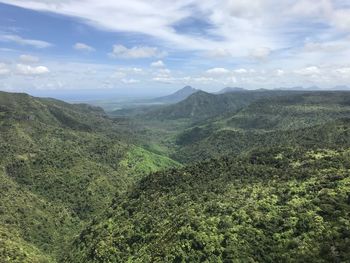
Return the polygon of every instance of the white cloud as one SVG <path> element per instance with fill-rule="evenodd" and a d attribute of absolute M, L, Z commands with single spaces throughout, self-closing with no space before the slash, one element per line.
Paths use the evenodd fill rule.
<path fill-rule="evenodd" d="M 116 79 L 120 81 L 125 84 L 129 84 L 136 83 L 140 82 L 140 81 L 130 77 L 130 75 L 133 76 L 135 75 L 142 76 L 144 72 L 143 69 L 134 67 L 135 68 L 117 68 L 119 69 L 109 76 L 113 79 Z"/>
<path fill-rule="evenodd" d="M 119 73 L 120 72 L 132 74 L 143 74 L 144 72 L 145 71 L 141 68 L 133 67 L 127 67 L 123 68 L 118 68 Z"/>
<path fill-rule="evenodd" d="M 226 75 L 230 73 L 230 71 L 224 68 L 213 68 L 208 70 L 205 72 L 209 75 L 219 76 Z"/>
<path fill-rule="evenodd" d="M 0 0 L 1 2 L 41 11 L 47 11 L 80 18 L 87 24 L 110 31 L 139 33 L 151 36 L 161 40 L 172 46 L 185 49 L 195 49 L 206 51 L 214 57 L 223 57 L 249 55 L 249 51 L 261 47 L 268 47 L 272 50 L 289 46 L 285 38 L 294 37 L 295 30 L 300 30 L 300 21 L 310 26 L 315 25 L 315 22 L 329 26 L 334 26 L 342 30 L 350 30 L 350 14 L 349 6 L 338 4 L 346 0 L 287 0 L 283 1 L 261 0 L 177 0 L 173 2 L 156 0 L 150 1 L 133 0 L 123 1 L 117 1 L 107 0 L 102 3 L 90 0 L 83 1 L 73 0 L 56 1 L 30 0 Z M 208 32 L 211 36 L 203 34 L 186 34 L 174 27 L 187 18 L 202 16 L 210 25 Z M 137 22 L 129 19 L 133 17 L 137 17 Z"/>
<path fill-rule="evenodd" d="M 176 79 L 173 78 L 168 76 L 158 76 L 151 79 L 153 80 L 153 81 L 167 84 L 171 84 L 176 82 Z"/>
<path fill-rule="evenodd" d="M 199 50 L 200 54 L 214 58 L 228 59 L 246 57 L 252 57 L 259 60 L 267 58 L 270 53 L 277 50 L 294 49 L 295 40 L 309 34 L 312 41 L 319 40 L 316 36 L 320 30 L 319 24 L 323 26 L 325 35 L 330 31 L 336 36 L 336 30 L 350 31 L 350 10 L 349 5 L 345 5 L 342 0 L 287 0 L 283 1 L 263 0 L 177 0 L 173 2 L 156 0 L 150 1 L 133 0 L 123 1 L 117 1 L 107 0 L 102 3 L 91 0 L 82 1 L 74 0 L 57 1 L 29 0 L 0 0 L 1 2 L 41 11 L 47 11 L 80 18 L 82 21 L 99 29 L 118 32 L 130 32 L 150 36 L 158 40 L 160 45 L 176 49 L 193 50 Z M 177 27 L 181 21 L 200 16 L 208 23 L 209 27 L 202 31 L 188 33 L 181 30 Z M 119 57 L 136 58 L 153 57 L 154 50 L 131 50 L 123 46 L 117 45 L 111 56 Z M 131 17 L 137 17 L 137 21 L 130 20 Z"/>
<path fill-rule="evenodd" d="M 242 18 L 246 18 L 250 19 L 262 14 L 263 13 L 264 5 L 263 1 L 236 0 L 234 1 L 227 1 L 227 5 L 228 11 L 232 16 Z"/>
<path fill-rule="evenodd" d="M 118 84 L 122 86 L 121 80 L 139 79 L 147 85 L 151 82 L 145 76 L 167 83 L 178 83 L 183 80 L 183 72 L 191 72 L 191 82 L 218 84 L 237 81 L 237 86 L 242 83 L 256 87 L 273 87 L 282 82 L 284 86 L 299 85 L 308 85 L 312 82 L 319 84 L 326 80 L 336 83 L 348 74 L 350 51 L 350 5 L 344 0 L 288 0 L 282 1 L 264 0 L 176 0 L 172 2 L 157 0 L 146 1 L 138 0 L 119 1 L 67 0 L 58 1 L 38 0 L 0 0 L 1 2 L 41 11 L 47 11 L 79 18 L 90 26 L 111 32 L 132 33 L 131 40 L 113 47 L 112 57 L 121 58 L 150 58 L 157 63 L 165 53 L 161 50 L 171 50 L 171 59 L 167 59 L 167 64 L 174 62 L 171 73 L 163 66 L 141 71 L 129 69 L 117 69 L 113 65 L 97 66 L 96 74 L 84 75 L 84 79 L 62 70 L 61 76 L 66 79 L 66 85 L 71 86 L 71 79 L 76 86 L 98 86 L 98 81 L 93 79 L 103 80 L 110 77 L 117 70 Z M 5 37 L 0 35 L 1 41 L 42 48 L 52 44 L 44 41 L 27 39 L 6 33 Z M 189 30 L 181 30 L 182 21 L 191 21 L 191 18 L 203 19 L 207 26 L 203 27 L 194 23 Z M 6 66 L 6 72 L 16 72 L 16 64 Z M 57 69 L 44 62 L 55 73 Z M 220 64 L 213 61 L 214 57 L 220 59 Z M 147 46 L 142 46 L 142 43 L 157 43 Z M 231 66 L 237 68 L 226 71 Z M 138 17 L 131 21 L 130 17 Z M 213 68 L 218 65 L 223 68 Z M 104 72 L 106 66 L 108 73 Z"/>
<path fill-rule="evenodd" d="M 19 59 L 21 62 L 26 64 L 35 63 L 39 62 L 39 58 L 31 55 L 23 54 L 24 55 L 20 55 Z"/>
<path fill-rule="evenodd" d="M 216 78 L 205 76 L 186 76 L 179 79 L 180 82 L 185 83 L 188 85 L 202 85 L 217 84 L 221 82 L 216 79 Z"/>
<path fill-rule="evenodd" d="M 212 50 L 209 50 L 206 54 L 208 57 L 213 58 L 227 58 L 232 57 L 232 55 L 229 49 L 221 48 L 216 48 Z"/>
<path fill-rule="evenodd" d="M 267 47 L 260 47 L 255 49 L 251 52 L 251 56 L 256 59 L 265 59 L 270 55 L 271 51 L 271 49 Z"/>
<path fill-rule="evenodd" d="M 163 61 L 161 60 L 159 60 L 151 63 L 151 67 L 161 68 L 166 66 L 165 65 Z"/>
<path fill-rule="evenodd" d="M 332 21 L 334 24 L 334 25 L 343 30 L 350 31 L 350 9 L 341 9 L 339 10 L 335 10 L 333 14 L 331 16 Z"/>
<path fill-rule="evenodd" d="M 309 66 L 311 67 L 301 68 L 303 69 L 298 69 L 294 71 L 295 73 L 300 75 L 307 76 L 317 75 L 321 73 L 321 70 L 316 66 Z"/>
<path fill-rule="evenodd" d="M 338 74 L 340 74 L 342 77 L 347 76 L 345 77 L 350 77 L 350 67 L 344 67 L 342 68 L 338 68 L 333 71 Z"/>
<path fill-rule="evenodd" d="M 133 79 L 122 79 L 122 81 L 121 79 L 122 83 L 127 84 L 135 84 L 141 82 L 139 80 Z"/>
<path fill-rule="evenodd" d="M 47 67 L 43 66 L 31 67 L 33 66 L 22 64 L 17 64 L 16 69 L 18 74 L 27 75 L 40 75 L 44 74 L 49 73 L 49 69 Z"/>
<path fill-rule="evenodd" d="M 240 74 L 244 74 L 248 73 L 248 70 L 243 68 L 238 69 L 234 70 L 234 72 Z"/>
<path fill-rule="evenodd" d="M 165 68 L 161 69 L 159 69 L 158 72 L 159 74 L 166 75 L 170 75 L 171 73 L 171 71 L 169 69 Z"/>
<path fill-rule="evenodd" d="M 6 75 L 10 73 L 10 71 L 8 67 L 5 63 L 0 63 L 0 75 Z"/>
<path fill-rule="evenodd" d="M 172 48 L 190 50 L 198 50 L 215 57 L 249 56 L 249 51 L 264 45 L 273 49 L 281 47 L 280 39 L 270 33 L 270 28 L 278 17 L 271 14 L 270 7 L 277 5 L 272 1 L 261 1 L 249 0 L 245 1 L 239 0 L 224 0 L 220 1 L 206 0 L 177 0 L 173 2 L 156 0 L 152 1 L 131 0 L 125 1 L 103 1 L 103 4 L 92 0 L 82 1 L 73 0 L 56 2 L 37 0 L 26 1 L 22 0 L 0 0 L 6 3 L 36 10 L 47 11 L 80 18 L 88 24 L 109 31 L 138 33 L 154 37 L 162 44 Z M 202 32 L 186 33 L 176 27 L 180 22 L 199 15 L 210 24 L 207 34 Z M 284 11 L 287 4 L 279 6 Z M 137 17 L 137 22 L 129 19 L 133 17 Z"/>
<path fill-rule="evenodd" d="M 277 69 L 275 72 L 276 76 L 280 77 L 284 75 L 285 74 L 284 70 L 280 69 Z"/>
<path fill-rule="evenodd" d="M 92 47 L 86 44 L 82 43 L 76 43 L 73 47 L 75 50 L 82 51 L 91 52 L 96 50 Z"/>
<path fill-rule="evenodd" d="M 313 0 L 297 0 L 287 13 L 296 15 L 297 17 L 303 16 L 308 18 L 312 18 L 316 20 L 321 21 L 331 26 L 336 27 L 341 30 L 350 31 L 350 10 L 349 5 L 344 5 L 345 1 L 331 0 L 325 0 L 317 1 L 317 3 Z"/>
<path fill-rule="evenodd" d="M 291 7 L 287 10 L 286 15 L 292 15 L 302 17 L 321 17 L 330 12 L 332 8 L 330 5 L 330 1 L 328 0 L 321 0 L 317 2 L 317 4 L 316 5 L 314 0 L 296 0 L 298 1 L 293 1 L 293 3 L 288 7 Z"/>
<path fill-rule="evenodd" d="M 203 84 L 207 84 L 215 82 L 215 79 L 210 77 L 205 77 L 201 76 L 203 77 L 187 77 L 187 80 L 193 82 Z"/>
<path fill-rule="evenodd" d="M 40 40 L 28 39 L 23 38 L 17 35 L 1 35 L 0 37 L 0 41 L 5 42 L 11 42 L 15 43 L 19 45 L 28 46 L 41 49 L 49 47 L 53 45 L 51 43 Z"/>
<path fill-rule="evenodd" d="M 343 41 L 324 42 L 307 42 L 305 45 L 305 51 L 310 52 L 340 52 L 345 51 L 350 49 L 350 42 L 348 39 L 347 41 L 341 40 Z"/>
<path fill-rule="evenodd" d="M 112 78 L 121 79 L 126 77 L 127 75 L 125 72 L 117 71 L 112 74 Z"/>
<path fill-rule="evenodd" d="M 158 68 L 157 70 L 153 72 L 154 77 L 152 79 L 153 81 L 162 83 L 169 84 L 174 83 L 178 81 L 178 79 L 173 77 L 170 70 L 166 68 Z"/>
<path fill-rule="evenodd" d="M 237 78 L 233 76 L 232 76 L 227 79 L 225 84 L 229 85 L 231 83 L 237 83 Z"/>
<path fill-rule="evenodd" d="M 144 72 L 143 69 L 135 67 L 131 68 L 128 70 L 131 71 L 131 72 L 139 74 Z"/>
<path fill-rule="evenodd" d="M 137 46 L 130 48 L 128 48 L 122 45 L 114 45 L 113 48 L 112 52 L 110 54 L 111 57 L 118 58 L 135 59 L 144 58 L 159 57 L 163 57 L 167 54 L 164 52 L 159 51 L 158 48 L 154 47 L 142 46 Z"/>

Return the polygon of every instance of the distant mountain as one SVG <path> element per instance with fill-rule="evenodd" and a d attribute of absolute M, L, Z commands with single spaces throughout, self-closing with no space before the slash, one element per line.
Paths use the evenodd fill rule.
<path fill-rule="evenodd" d="M 147 119 L 165 120 L 186 119 L 190 119 L 194 121 L 202 120 L 204 119 L 213 117 L 218 115 L 236 111 L 246 106 L 256 100 L 264 97 L 275 96 L 287 91 L 257 91 L 235 92 L 220 94 L 213 94 L 202 91 L 198 91 L 191 95 L 186 99 L 178 103 L 161 107 L 151 110 L 140 116 Z"/>
<path fill-rule="evenodd" d="M 246 89 L 238 87 L 228 87 L 224 88 L 214 94 L 222 94 L 234 92 L 243 92 L 247 91 Z"/>
<path fill-rule="evenodd" d="M 317 91 L 322 89 L 315 85 L 312 86 L 304 88 L 304 90 L 313 91 Z"/>
<path fill-rule="evenodd" d="M 350 87 L 345 85 L 338 85 L 334 87 L 330 88 L 321 88 L 315 85 L 308 87 L 297 86 L 293 87 L 282 87 L 275 89 L 278 90 L 287 90 L 304 91 L 331 91 L 329 90 L 338 91 L 349 91 L 350 89 Z"/>
<path fill-rule="evenodd" d="M 187 98 L 194 93 L 195 93 L 200 90 L 194 88 L 190 86 L 185 86 L 185 87 L 179 90 L 172 94 L 165 96 L 152 99 L 152 102 L 164 103 L 165 104 L 170 104 L 179 102 Z"/>
<path fill-rule="evenodd" d="M 217 157 L 218 153 L 222 155 L 238 154 L 256 147 L 258 142 L 260 147 L 286 145 L 288 141 L 290 146 L 301 145 L 310 147 L 316 144 L 329 147 L 335 143 L 350 143 L 350 140 L 341 138 L 347 138 L 347 128 L 342 128 L 338 131 L 339 127 L 343 125 L 342 121 L 335 123 L 330 127 L 332 121 L 344 119 L 350 117 L 350 92 L 314 91 L 305 92 L 293 91 L 281 91 L 277 96 L 259 99 L 236 112 L 225 115 L 219 115 L 214 119 L 206 120 L 181 134 L 177 137 L 177 143 L 182 146 L 176 150 L 176 156 L 172 156 L 175 160 L 196 161 L 208 158 Z M 348 119 L 345 126 L 350 127 L 350 123 Z"/>
<path fill-rule="evenodd" d="M 349 87 L 345 85 L 339 85 L 334 87 L 333 86 L 332 90 L 344 90 L 346 91 L 350 90 L 350 87 Z"/>
<path fill-rule="evenodd" d="M 303 87 L 301 86 L 297 86 L 293 87 L 280 87 L 273 89 L 276 90 L 281 90 L 285 91 L 292 90 L 303 90 Z"/>
<path fill-rule="evenodd" d="M 319 87 L 314 85 L 315 86 L 305 87 L 301 86 L 287 87 L 282 87 L 276 89 L 278 90 L 284 90 L 305 91 L 318 91 L 322 89 L 320 88 Z"/>

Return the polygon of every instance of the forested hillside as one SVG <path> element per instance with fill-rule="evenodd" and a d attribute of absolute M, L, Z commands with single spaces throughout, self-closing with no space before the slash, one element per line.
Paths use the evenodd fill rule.
<path fill-rule="evenodd" d="M 303 151 L 297 148 L 269 149 L 258 152 L 251 152 L 247 157 L 238 159 L 226 158 L 208 161 L 177 170 L 171 170 L 146 177 L 126 194 L 115 199 L 102 218 L 98 218 L 75 240 L 74 249 L 66 262 L 254 262 L 347 262 L 350 256 L 350 226 L 349 221 L 350 205 L 349 201 L 350 173 L 349 151 L 327 150 Z"/>
<path fill-rule="evenodd" d="M 72 252 L 66 259 L 67 263 L 74 259 L 79 262 L 346 262 L 349 256 L 350 228 L 350 180 L 349 175 L 350 163 L 349 152 L 350 146 L 349 93 L 285 93 L 281 92 L 262 98 L 249 98 L 250 103 L 242 104 L 235 110 L 221 108 L 215 116 L 208 116 L 205 110 L 191 116 L 184 114 L 189 121 L 173 118 L 187 103 L 197 109 L 199 104 L 192 104 L 187 100 L 166 108 L 166 110 L 175 109 L 175 113 L 164 114 L 164 119 L 151 121 L 153 129 L 159 129 L 158 135 L 164 135 L 164 143 L 176 148 L 170 153 L 179 161 L 188 163 L 188 167 L 151 174 L 140 181 L 126 193 L 117 197 L 110 208 L 81 233 L 74 243 Z M 221 102 L 220 97 L 215 97 L 215 105 Z M 198 94 L 207 98 L 214 95 Z M 243 95 L 234 93 L 238 100 Z M 177 127 L 178 133 L 170 131 Z M 208 106 L 207 101 L 201 107 Z"/>
<path fill-rule="evenodd" d="M 80 0 L 0 0 L 0 263 L 350 263 L 350 0 Z"/>
<path fill-rule="evenodd" d="M 298 92 L 264 91 L 256 91 L 219 94 L 212 94 L 202 91 L 198 91 L 179 103 L 158 108 L 154 110 L 148 110 L 145 114 L 141 114 L 141 118 L 160 120 L 174 120 L 185 119 L 189 122 L 198 121 L 213 117 L 218 116 L 239 110 L 260 98 L 271 97 L 277 96 L 281 94 L 293 94 Z"/>
<path fill-rule="evenodd" d="M 66 241 L 79 232 L 84 224 L 107 207 L 115 194 L 123 191 L 135 181 L 146 174 L 169 166 L 176 167 L 177 163 L 165 157 L 157 155 L 132 145 L 134 136 L 125 125 L 108 119 L 102 109 L 84 105 L 73 105 L 50 99 L 39 99 L 23 94 L 12 94 L 0 92 L 0 153 L 1 182 L 0 200 L 1 242 L 4 248 L 0 250 L 0 261 L 36 262 L 42 257 L 55 259 L 62 254 Z"/>
<path fill-rule="evenodd" d="M 169 106 L 149 108 L 146 112 L 135 117 L 110 117 L 100 108 L 82 104 L 71 104 L 51 99 L 41 99 L 22 94 L 0 93 L 0 257 L 0 262 L 223 262 L 347 262 L 350 254 L 350 92 L 312 92 L 266 91 L 261 90 L 214 95 L 199 91 L 181 102 Z"/>
<path fill-rule="evenodd" d="M 177 150 L 173 153 L 173 157 L 186 162 L 202 160 L 207 158 L 233 154 L 239 154 L 248 150 L 256 148 L 273 146 L 294 145 L 305 146 L 307 149 L 316 145 L 322 144 L 328 147 L 335 147 L 335 142 L 341 141 L 347 146 L 348 138 L 348 120 L 350 113 L 350 92 L 314 92 L 312 93 L 288 94 L 281 96 L 273 96 L 257 100 L 237 112 L 213 119 L 208 119 L 197 125 L 192 126 L 176 136 Z"/>

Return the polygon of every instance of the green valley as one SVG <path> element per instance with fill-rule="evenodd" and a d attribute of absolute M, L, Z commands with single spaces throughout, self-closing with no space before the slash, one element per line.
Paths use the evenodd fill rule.
<path fill-rule="evenodd" d="M 72 237 L 78 234 L 84 225 L 101 212 L 108 207 L 115 194 L 124 191 L 145 174 L 170 167 L 178 167 L 178 163 L 132 144 L 134 135 L 128 132 L 127 124 L 111 120 L 105 114 L 102 109 L 84 105 L 73 105 L 50 99 L 39 99 L 23 94 L 13 94 L 1 92 L 0 96 L 1 106 L 0 130 L 1 172 L 1 214 L 0 219 L 2 232 L 1 241 L 4 245 L 0 253 L 1 261 L 36 262 L 46 257 L 58 260 L 65 250 L 65 246 Z"/>
<path fill-rule="evenodd" d="M 350 263 L 350 0 L 36 0 L 0 0 L 0 263 Z"/>
<path fill-rule="evenodd" d="M 350 92 L 264 91 L 258 90 L 215 95 L 199 91 L 177 103 L 145 107 L 145 111 L 115 112 L 105 113 L 103 109 L 85 104 L 70 104 L 57 100 L 36 98 L 23 94 L 1 93 L 1 139 L 0 144 L 1 162 L 0 258 L 2 262 L 346 262 L 349 257 L 350 235 Z"/>

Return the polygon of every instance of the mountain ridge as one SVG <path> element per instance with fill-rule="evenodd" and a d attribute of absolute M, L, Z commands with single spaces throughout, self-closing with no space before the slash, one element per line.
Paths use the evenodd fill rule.
<path fill-rule="evenodd" d="M 186 86 L 183 88 L 178 90 L 171 94 L 164 96 L 152 99 L 151 101 L 154 102 L 160 102 L 168 104 L 176 103 L 181 101 L 187 98 L 194 93 L 198 92 L 199 90 L 194 88 L 190 86 Z"/>
<path fill-rule="evenodd" d="M 167 105 L 154 109 L 150 109 L 144 113 L 138 116 L 148 119 L 173 120 L 180 119 L 192 119 L 196 121 L 214 117 L 221 114 L 226 114 L 232 111 L 236 111 L 258 99 L 273 96 L 277 96 L 285 94 L 291 94 L 295 91 L 280 91 L 260 90 L 256 90 L 240 92 L 232 92 L 221 94 L 214 94 L 200 90 L 191 95 L 186 99 L 175 104 Z"/>
<path fill-rule="evenodd" d="M 224 88 L 214 93 L 215 94 L 222 94 L 234 92 L 243 92 L 247 91 L 246 89 L 238 87 L 228 87 Z"/>
<path fill-rule="evenodd" d="M 123 122 L 122 118 L 110 118 L 99 108 L 82 105 L 73 105 L 52 99 L 41 99 L 22 94 L 0 93 L 0 238 L 0 262 L 75 262 L 204 262 L 237 262 L 241 261 L 282 262 L 346 261 L 350 256 L 348 249 L 350 237 L 348 232 L 350 207 L 349 201 L 350 149 L 350 92 L 310 91 L 274 91 L 259 90 L 216 95 L 199 90 L 177 104 L 157 107 L 154 111 Z"/>

